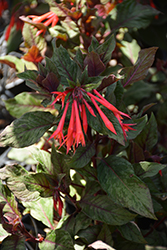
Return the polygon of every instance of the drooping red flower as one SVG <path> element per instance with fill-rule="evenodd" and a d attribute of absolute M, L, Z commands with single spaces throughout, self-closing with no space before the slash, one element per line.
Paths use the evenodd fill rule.
<path fill-rule="evenodd" d="M 11 31 L 12 27 L 14 27 L 15 24 L 16 26 L 16 30 L 22 30 L 23 26 L 23 24 L 24 24 L 22 20 L 20 20 L 16 14 L 15 12 L 14 14 L 12 14 L 9 25 L 8 26 L 6 30 L 5 36 L 5 40 L 8 41 Z"/>
<path fill-rule="evenodd" d="M 52 27 L 54 27 L 57 23 L 59 20 L 58 16 L 53 12 L 51 11 L 49 12 L 48 12 L 40 16 L 32 15 L 30 15 L 26 16 L 32 20 L 32 24 L 34 23 L 38 24 L 43 22 L 43 25 L 46 27 L 47 27 L 51 24 Z M 37 31 L 36 36 L 41 35 L 39 34 L 44 33 L 45 35 L 46 29 L 45 27 L 45 29 L 41 29 Z"/>
<path fill-rule="evenodd" d="M 96 116 L 94 111 L 90 104 L 89 104 L 87 100 L 91 100 L 92 103 L 99 114 L 101 118 L 105 125 L 112 133 L 117 134 L 117 133 L 112 123 L 108 118 L 103 112 L 96 102 L 98 102 L 108 109 L 108 110 L 112 111 L 115 116 L 118 120 L 122 129 L 125 140 L 127 136 L 126 132 L 130 130 L 135 130 L 130 127 L 136 124 L 125 124 L 121 121 L 123 121 L 123 116 L 130 118 L 128 115 L 120 111 L 105 99 L 98 91 L 94 89 L 93 91 L 96 95 L 86 91 L 84 88 L 77 86 L 73 88 L 68 88 L 63 92 L 53 92 L 53 94 L 57 94 L 57 96 L 53 102 L 52 105 L 61 100 L 62 102 L 62 108 L 64 107 L 65 99 L 68 95 L 67 101 L 65 106 L 63 114 L 56 129 L 49 139 L 54 138 L 59 140 L 60 147 L 65 143 L 67 150 L 67 154 L 72 146 L 74 151 L 76 147 L 80 144 L 85 147 L 85 140 L 84 133 L 86 136 L 87 132 L 88 124 L 87 120 L 86 107 L 92 116 Z M 71 105 L 71 116 L 69 124 L 66 136 L 63 132 L 66 115 L 68 109 Z"/>

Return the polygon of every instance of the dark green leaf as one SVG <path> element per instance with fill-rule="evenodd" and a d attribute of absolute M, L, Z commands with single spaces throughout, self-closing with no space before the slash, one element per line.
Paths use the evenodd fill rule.
<path fill-rule="evenodd" d="M 10 235 L 12 236 L 9 236 L 6 238 L 5 239 L 2 243 L 1 246 L 1 250 L 10 250 L 8 249 L 15 250 L 26 250 L 25 242 L 25 238 L 22 236 L 14 235 Z"/>
<path fill-rule="evenodd" d="M 85 229 L 80 230 L 77 234 L 82 240 L 83 242 L 87 244 L 91 244 L 92 242 L 96 241 L 97 238 L 99 233 L 100 233 L 101 227 L 101 225 L 95 225 L 91 226 Z"/>
<path fill-rule="evenodd" d="M 111 232 L 107 224 L 103 224 L 102 228 L 97 238 L 97 239 L 102 241 L 110 245 L 111 246 L 113 245 L 113 241 Z"/>
<path fill-rule="evenodd" d="M 150 47 L 152 48 L 143 49 L 139 52 L 139 56 L 137 61 L 134 66 L 123 68 L 120 73 L 120 74 L 125 76 L 123 80 L 122 81 L 122 85 L 123 83 L 124 87 L 128 85 L 141 80 L 145 78 L 148 72 L 148 70 L 152 65 L 154 61 L 155 55 L 156 52 L 158 48 L 156 47 Z"/>
<path fill-rule="evenodd" d="M 76 235 L 80 230 L 86 229 L 89 225 L 90 225 L 92 221 L 91 218 L 87 217 L 83 212 L 79 212 L 81 213 L 77 214 L 76 219 L 74 231 Z"/>
<path fill-rule="evenodd" d="M 101 195 L 97 194 L 100 190 L 100 185 L 96 182 L 89 182 L 85 189 L 84 194 L 82 198 L 79 203 L 82 208 L 82 211 L 89 217 L 94 220 L 96 220 L 112 225 L 121 225 L 126 223 L 133 219 L 136 215 L 131 213 L 120 205 L 115 204 L 107 195 Z"/>
<path fill-rule="evenodd" d="M 117 227 L 122 236 L 126 239 L 130 241 L 133 241 L 134 242 L 146 244 L 147 243 L 145 239 L 143 237 L 139 228 L 136 223 L 132 221 L 133 222 L 130 222 L 124 225 L 120 226 Z"/>
<path fill-rule="evenodd" d="M 136 1 L 132 0 L 128 0 L 124 1 L 120 4 L 116 5 L 116 19 L 111 21 L 110 22 L 111 29 L 117 30 L 118 29 L 123 27 L 132 28 L 143 28 L 147 27 L 150 23 L 153 17 L 159 13 L 160 12 L 155 9 L 154 9 L 148 5 L 144 5 L 140 4 Z"/>
<path fill-rule="evenodd" d="M 99 43 L 95 37 L 93 36 L 92 35 L 91 43 L 88 49 L 88 51 L 89 53 L 93 51 L 96 52 L 97 47 L 98 49 Z"/>
<path fill-rule="evenodd" d="M 68 164 L 70 167 L 71 168 L 77 169 L 78 168 L 82 168 L 88 164 L 91 160 L 92 156 L 93 157 L 95 153 L 95 148 L 93 144 L 90 144 L 85 147 L 81 147 L 77 148 L 75 153 L 71 160 L 68 163 Z"/>
<path fill-rule="evenodd" d="M 145 127 L 147 122 L 147 115 L 145 115 L 145 116 L 138 119 L 127 120 L 126 122 L 131 124 L 135 124 L 135 125 L 131 127 L 134 129 L 136 130 L 129 130 L 127 133 L 127 139 L 131 140 L 136 138 L 139 134 L 140 136 L 140 134 Z"/>
<path fill-rule="evenodd" d="M 110 60 L 112 55 L 113 50 L 114 51 L 116 44 L 115 38 L 114 34 L 110 36 L 106 41 L 101 44 L 100 45 L 96 50 L 96 51 L 100 56 L 101 61 L 106 65 Z"/>
<path fill-rule="evenodd" d="M 78 80 L 80 73 L 81 75 L 81 71 L 77 63 L 71 59 L 66 49 L 61 46 L 58 48 L 55 47 L 53 42 L 54 50 L 54 51 L 53 55 L 52 60 L 55 64 L 57 68 L 58 72 L 61 77 L 66 78 L 74 82 L 77 82 L 77 78 Z"/>
<path fill-rule="evenodd" d="M 111 199 L 118 204 L 120 204 L 139 214 L 149 218 L 156 219 L 153 209 L 151 197 L 149 190 L 145 184 L 134 174 L 134 171 L 132 166 L 129 162 L 122 158 L 114 156 L 109 156 L 108 158 L 102 159 L 97 168 L 99 181 L 102 187 L 107 193 Z"/>
<path fill-rule="evenodd" d="M 59 230 L 54 230 L 48 233 L 48 234 L 44 241 L 41 243 L 39 245 L 40 250 L 47 250 L 45 249 L 54 250 L 74 250 L 73 243 L 73 241 L 69 233 L 63 230 L 57 229 Z"/>
<path fill-rule="evenodd" d="M 97 91 L 100 91 L 107 87 L 111 85 L 117 81 L 117 77 L 116 79 L 115 75 L 112 74 L 107 77 L 104 77 L 100 85 L 99 87 L 98 85 Z"/>
<path fill-rule="evenodd" d="M 5 128 L 5 130 L 1 133 L 0 138 L 0 146 L 9 146 L 16 147 L 16 148 L 29 146 L 33 144 L 39 140 L 43 135 L 51 126 L 55 118 L 51 113 L 47 112 L 40 111 L 36 111 L 34 112 L 30 112 L 25 114 Z"/>
<path fill-rule="evenodd" d="M 24 214 L 29 213 L 33 216 L 32 217 L 40 221 L 45 225 L 50 228 L 53 229 L 53 199 L 52 197 L 50 198 L 41 198 L 35 201 L 31 202 L 22 202 L 24 207 L 27 208 L 24 210 Z"/>

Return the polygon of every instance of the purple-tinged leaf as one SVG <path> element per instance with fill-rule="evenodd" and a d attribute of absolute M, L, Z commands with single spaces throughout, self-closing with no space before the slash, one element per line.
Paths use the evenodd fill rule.
<path fill-rule="evenodd" d="M 24 180 L 23 178 L 24 183 L 26 186 L 31 192 L 38 191 L 42 197 L 48 197 L 52 196 L 55 189 L 58 184 L 56 180 L 52 180 L 52 176 L 47 174 L 42 173 L 38 173 L 36 174 L 31 174 L 24 176 Z"/>
<path fill-rule="evenodd" d="M 11 235 L 4 239 L 1 245 L 1 249 L 4 250 L 10 250 L 8 249 L 15 250 L 26 250 L 25 242 L 25 238 L 23 236 L 15 235 Z"/>
<path fill-rule="evenodd" d="M 66 231 L 58 229 L 59 230 L 54 230 L 49 232 L 46 237 L 44 241 L 41 243 L 39 245 L 40 250 L 47 250 L 45 249 L 53 250 L 57 249 L 62 250 L 74 250 L 73 243 L 73 241 L 69 233 Z"/>
<path fill-rule="evenodd" d="M 99 87 L 98 85 L 97 91 L 100 91 L 114 83 L 118 80 L 115 76 L 116 75 L 111 74 L 110 76 L 106 77 L 104 77 L 100 85 Z"/>
<path fill-rule="evenodd" d="M 112 201 L 125 207 L 141 215 L 152 219 L 156 219 L 154 214 L 151 196 L 148 188 L 143 181 L 140 180 L 134 173 L 133 167 L 129 162 L 124 159 L 120 157 L 112 156 L 107 157 L 109 158 L 102 159 L 97 168 L 98 174 L 98 179 L 103 189 L 108 195 Z"/>
<path fill-rule="evenodd" d="M 135 222 L 132 221 L 124 225 L 116 227 L 118 228 L 118 230 L 124 238 L 130 241 L 137 242 L 137 243 L 146 244 L 147 242 L 142 235 L 141 231 L 140 230 L 140 229 Z"/>
<path fill-rule="evenodd" d="M 52 72 L 51 72 L 47 74 L 46 78 L 43 78 L 43 81 L 41 78 L 41 82 L 38 76 L 37 78 L 37 82 L 41 88 L 45 90 L 50 93 L 57 90 L 57 89 L 59 85 L 59 80 L 56 75 L 57 74 L 55 74 Z"/>
<path fill-rule="evenodd" d="M 95 153 L 95 148 L 93 144 L 90 144 L 85 147 L 81 147 L 77 148 L 75 153 L 71 160 L 68 163 L 68 164 L 70 167 L 71 168 L 77 169 L 78 168 L 82 168 L 88 164 L 91 160 L 92 156 L 93 157 Z"/>
<path fill-rule="evenodd" d="M 111 232 L 109 226 L 107 224 L 103 224 L 103 225 L 99 234 L 97 238 L 99 240 L 103 241 L 111 246 L 111 244 L 112 246 L 114 242 L 113 241 Z"/>
<path fill-rule="evenodd" d="M 139 52 L 139 56 L 137 61 L 134 66 L 128 67 L 123 68 L 120 73 L 122 76 L 124 73 L 124 78 L 122 81 L 122 85 L 123 83 L 124 87 L 128 85 L 141 80 L 145 78 L 147 74 L 148 70 L 152 65 L 154 61 L 155 55 L 156 52 L 158 48 L 156 47 L 152 47 L 147 49 L 143 49 Z"/>
<path fill-rule="evenodd" d="M 21 215 L 18 209 L 17 203 L 14 196 L 5 184 L 4 186 L 0 181 L 0 202 L 3 206 L 4 203 L 5 205 L 3 209 L 3 211 L 7 211 L 11 213 L 17 218 L 21 218 Z"/>
<path fill-rule="evenodd" d="M 88 76 L 90 76 L 91 77 L 100 75 L 105 69 L 105 66 L 101 60 L 99 55 L 95 52 L 93 51 L 89 53 L 88 53 L 84 61 L 84 66 L 86 67 L 88 64 Z"/>
<path fill-rule="evenodd" d="M 18 119 L 13 122 L 8 126 L 3 131 L 0 135 L 0 145 L 1 147 L 6 146 L 10 146 L 18 148 L 29 146 L 37 142 L 43 135 L 52 125 L 53 122 L 55 118 L 51 113 L 47 112 L 40 111 L 36 111 L 34 112 L 30 112 L 25 114 Z"/>
<path fill-rule="evenodd" d="M 24 207 L 27 208 L 24 210 L 24 214 L 29 213 L 33 216 L 32 217 L 40 221 L 48 227 L 52 229 L 53 229 L 53 198 L 51 197 L 49 198 L 41 198 L 35 201 L 31 202 L 22 202 Z"/>

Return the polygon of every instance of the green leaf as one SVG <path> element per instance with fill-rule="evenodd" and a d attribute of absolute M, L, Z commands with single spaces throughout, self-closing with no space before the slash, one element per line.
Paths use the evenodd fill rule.
<path fill-rule="evenodd" d="M 143 179 L 147 177 L 151 177 L 155 175 L 161 170 L 167 167 L 165 166 L 167 165 L 159 164 L 161 163 L 151 162 L 144 161 L 137 163 L 137 166 L 138 164 L 141 168 L 140 172 L 138 176 Z M 136 167 L 136 163 L 135 165 L 134 163 L 134 168 Z"/>
<path fill-rule="evenodd" d="M 136 144 L 137 142 L 139 146 L 145 150 L 146 150 L 150 151 L 156 144 L 158 140 L 157 125 L 157 123 L 154 114 L 152 113 L 150 118 L 148 122 L 142 131 L 137 137 L 135 140 Z"/>
<path fill-rule="evenodd" d="M 133 167 L 129 162 L 122 158 L 114 156 L 109 156 L 108 158 L 102 159 L 97 168 L 98 175 L 98 179 L 104 191 L 108 194 L 112 201 L 125 207 L 141 215 L 149 218 L 156 219 L 154 214 L 152 202 L 151 197 L 149 190 L 145 184 L 145 183 L 140 180 L 134 173 Z"/>
<path fill-rule="evenodd" d="M 124 55 L 128 57 L 132 64 L 135 64 L 136 60 L 137 60 L 139 51 L 140 51 L 140 47 L 135 39 L 134 38 L 131 42 L 123 41 L 125 40 L 121 41 L 121 44 L 124 45 L 120 47 L 120 48 Z"/>
<path fill-rule="evenodd" d="M 93 36 L 92 35 L 91 43 L 89 47 L 88 46 L 88 51 L 89 53 L 93 51 L 95 52 L 98 47 L 99 47 L 99 43 L 97 39 Z"/>
<path fill-rule="evenodd" d="M 96 220 L 112 225 L 121 225 L 126 223 L 133 219 L 136 215 L 131 213 L 120 205 L 115 204 L 107 195 L 100 195 L 96 193 L 100 190 L 100 185 L 96 182 L 89 182 L 85 189 L 84 195 L 83 196 L 79 203 L 81 207 L 83 212 L 89 217 L 94 220 Z"/>
<path fill-rule="evenodd" d="M 29 146 L 37 142 L 43 135 L 51 126 L 55 118 L 51 113 L 47 112 L 40 111 L 36 111 L 34 112 L 30 112 L 25 114 L 18 119 L 13 122 L 8 126 L 5 129 L 0 135 L 0 145 L 1 147 L 5 146 L 9 146 L 16 147 L 16 148 Z"/>
<path fill-rule="evenodd" d="M 16 117 L 17 118 L 21 117 L 24 114 L 28 112 L 39 111 L 48 111 L 52 112 L 54 110 L 50 108 L 45 108 L 45 107 L 41 105 L 42 100 L 46 97 L 39 94 L 34 93 L 22 92 L 13 98 L 6 100 L 5 103 L 6 108 L 12 116 Z"/>
<path fill-rule="evenodd" d="M 134 27 L 138 29 L 147 27 L 150 23 L 152 19 L 155 15 L 159 14 L 159 12 L 148 5 L 144 5 L 140 4 L 136 1 L 132 0 L 125 0 L 127 1 L 123 1 L 121 4 L 117 4 L 115 10 L 115 20 L 113 20 L 109 22 L 112 31 L 113 29 L 116 30 L 124 27 L 130 28 L 134 28 Z"/>
<path fill-rule="evenodd" d="M 47 236 L 43 242 L 39 244 L 39 246 L 40 250 L 47 250 L 45 249 L 54 250 L 66 250 L 66 249 L 70 250 L 74 250 L 73 243 L 73 241 L 69 233 L 63 230 L 59 229 L 58 230 L 54 230 L 48 233 Z"/>
<path fill-rule="evenodd" d="M 101 225 L 94 225 L 92 226 L 91 226 L 85 229 L 80 230 L 77 234 L 82 241 L 83 242 L 88 245 L 89 244 L 90 244 L 95 241 L 96 241 L 97 238 L 99 233 L 100 233 L 101 227 Z"/>
<path fill-rule="evenodd" d="M 50 198 L 41 198 L 35 201 L 31 202 L 22 202 L 23 206 L 26 208 L 23 214 L 30 213 L 32 217 L 40 221 L 48 227 L 52 229 L 53 229 L 53 199 L 52 197 Z"/>
<path fill-rule="evenodd" d="M 155 55 L 156 52 L 158 48 L 156 47 L 150 47 L 152 48 L 142 49 L 139 53 L 138 59 L 135 64 L 135 65 L 130 67 L 126 67 L 121 70 L 120 74 L 125 76 L 123 80 L 122 81 L 122 85 L 123 83 L 124 87 L 128 85 L 141 80 L 145 78 L 147 74 L 148 70 L 152 65 L 154 61 Z"/>
<path fill-rule="evenodd" d="M 13 165 L 8 165 L 1 169 L 0 170 L 0 177 L 1 179 L 6 181 L 8 187 L 13 193 L 16 197 L 22 201 L 29 201 L 36 200 L 39 196 L 39 192 L 35 191 L 34 192 L 30 192 L 26 187 L 24 183 L 24 175 L 25 177 L 28 173 L 25 169 L 25 168 L 19 165 L 15 164 Z"/>
<path fill-rule="evenodd" d="M 144 116 L 138 119 L 127 120 L 126 122 L 131 124 L 135 124 L 135 125 L 131 127 L 135 129 L 136 130 L 129 130 L 127 133 L 127 139 L 130 140 L 135 139 L 139 134 L 140 136 L 140 134 L 145 127 L 148 119 L 147 116 L 147 115 Z"/>
<path fill-rule="evenodd" d="M 59 74 L 63 79 L 66 78 L 74 82 L 77 82 L 77 80 L 79 77 L 81 73 L 81 71 L 78 65 L 75 61 L 71 59 L 66 49 L 61 46 L 58 48 L 55 47 L 54 42 L 52 43 L 53 45 L 54 51 L 53 53 L 52 60 L 55 64 L 57 68 Z M 63 80 L 63 82 L 65 81 L 67 86 L 67 80 Z"/>
<path fill-rule="evenodd" d="M 78 215 L 77 213 L 75 225 L 74 232 L 76 235 L 82 228 L 82 230 L 87 228 L 91 223 L 92 222 L 91 218 L 90 218 L 87 216 L 82 212 L 81 211 Z"/>
<path fill-rule="evenodd" d="M 134 242 L 146 244 L 147 243 L 143 236 L 142 236 L 141 232 L 139 228 L 135 222 L 132 221 L 124 225 L 120 226 L 117 227 L 122 236 L 126 239 L 130 241 L 133 241 Z"/>
<path fill-rule="evenodd" d="M 91 160 L 92 156 L 93 157 L 95 153 L 95 148 L 93 144 L 90 144 L 85 147 L 79 147 L 77 148 L 75 153 L 71 160 L 68 163 L 68 165 L 71 167 L 69 168 L 79 169 L 77 168 L 82 168 L 88 164 Z"/>
<path fill-rule="evenodd" d="M 5 230 L 4 231 L 4 227 L 3 229 L 2 224 L 0 224 L 0 244 L 7 236 L 11 235 Z"/>
<path fill-rule="evenodd" d="M 9 237 L 5 238 L 1 245 L 1 250 L 10 250 L 8 249 L 15 250 L 26 250 L 25 242 L 25 238 L 22 236 L 14 235 L 10 235 L 12 236 L 7 236 Z"/>
<path fill-rule="evenodd" d="M 106 65 L 110 60 L 112 55 L 113 50 L 114 51 L 116 44 L 116 42 L 114 34 L 110 36 L 106 41 L 99 45 L 101 46 L 97 47 L 96 51 L 100 56 L 101 61 Z"/>

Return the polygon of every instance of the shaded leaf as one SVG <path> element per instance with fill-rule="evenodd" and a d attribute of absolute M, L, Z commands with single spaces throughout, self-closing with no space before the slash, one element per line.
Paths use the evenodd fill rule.
<path fill-rule="evenodd" d="M 147 27 L 150 23 L 153 17 L 159 13 L 160 12 L 155 9 L 154 9 L 148 5 L 144 5 L 140 4 L 136 1 L 132 0 L 128 0 L 124 1 L 120 4 L 116 5 L 115 12 L 116 10 L 116 16 L 115 20 L 110 21 L 110 28 L 116 30 L 123 27 L 132 28 L 143 28 Z"/>
<path fill-rule="evenodd" d="M 82 168 L 88 164 L 91 160 L 92 156 L 93 157 L 95 153 L 95 148 L 93 144 L 90 144 L 85 147 L 81 147 L 77 148 L 75 153 L 71 160 L 68 163 L 68 164 L 70 167 L 71 168 L 77 169 L 78 168 Z"/>
<path fill-rule="evenodd" d="M 128 140 L 135 139 L 139 134 L 140 136 L 140 134 L 145 127 L 148 119 L 147 116 L 147 115 L 144 116 L 138 119 L 134 119 L 126 121 L 127 123 L 136 124 L 132 127 L 136 130 L 131 130 L 127 131 L 127 138 Z"/>
<path fill-rule="evenodd" d="M 137 137 L 135 140 L 136 144 L 137 142 L 139 146 L 145 150 L 147 150 L 149 151 L 154 147 L 158 140 L 157 123 L 155 117 L 153 113 L 152 113 L 150 118 L 148 122 L 142 131 Z"/>
<path fill-rule="evenodd" d="M 8 249 L 17 250 L 26 250 L 25 242 L 25 238 L 22 236 L 14 235 L 10 235 L 12 236 L 7 236 L 9 237 L 5 238 L 1 245 L 1 250 L 10 250 Z"/>
<path fill-rule="evenodd" d="M 146 244 L 147 243 L 143 236 L 142 235 L 140 229 L 135 222 L 131 221 L 133 222 L 130 222 L 124 225 L 120 226 L 117 227 L 122 236 L 126 239 L 130 241 L 133 241 L 134 242 Z"/>
<path fill-rule="evenodd" d="M 122 85 L 123 83 L 124 87 L 128 85 L 141 80 L 145 78 L 147 74 L 148 70 L 152 65 L 154 61 L 155 55 L 156 52 L 158 48 L 156 47 L 153 47 L 149 48 L 140 50 L 139 54 L 138 59 L 135 64 L 135 65 L 130 67 L 126 67 L 121 70 L 120 74 L 125 76 L 123 80 L 122 81 Z"/>
<path fill-rule="evenodd" d="M 5 129 L 0 135 L 0 146 L 10 146 L 18 148 L 21 147 L 25 147 L 33 144 L 39 140 L 43 135 L 51 126 L 55 118 L 52 114 L 48 112 L 36 111 L 34 112 L 30 112 L 25 114 L 18 119 L 13 122 L 8 126 Z"/>
<path fill-rule="evenodd" d="M 101 83 L 96 90 L 99 91 L 100 91 L 109 86 L 117 81 L 117 77 L 116 79 L 115 75 L 111 74 L 110 76 L 106 77 L 104 77 Z"/>
<path fill-rule="evenodd" d="M 40 221 L 45 225 L 50 228 L 53 229 L 53 199 L 52 197 L 50 198 L 41 198 L 35 201 L 31 202 L 22 202 L 23 206 L 27 209 L 24 210 L 24 214 L 29 213 L 30 213 L 32 217 Z"/>
<path fill-rule="evenodd" d="M 97 168 L 99 181 L 102 187 L 107 193 L 111 199 L 118 204 L 120 204 L 139 214 L 149 218 L 156 219 L 154 214 L 152 202 L 150 193 L 148 188 L 134 173 L 133 167 L 129 162 L 122 158 L 114 156 L 109 156 L 108 158 L 102 159 Z"/>
<path fill-rule="evenodd" d="M 103 225 L 99 234 L 97 238 L 97 239 L 102 241 L 110 245 L 111 247 L 113 244 L 112 234 L 111 232 L 108 225 L 107 224 L 103 224 Z"/>

